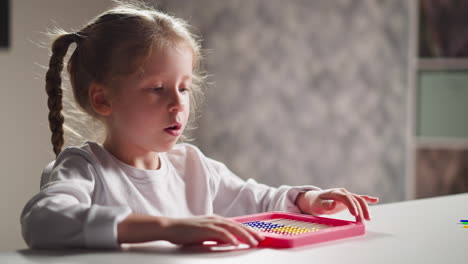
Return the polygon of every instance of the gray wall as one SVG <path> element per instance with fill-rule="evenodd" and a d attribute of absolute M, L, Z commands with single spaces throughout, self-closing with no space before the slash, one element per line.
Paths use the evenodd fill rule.
<path fill-rule="evenodd" d="M 103 1 L 85 0 L 81 1 L 47 0 L 38 1 L 22 0 L 11 0 L 11 47 L 7 50 L 0 49 L 0 119 L 2 123 L 0 131 L 0 161 L 1 173 L 0 196 L 0 251 L 26 247 L 21 237 L 19 221 L 19 215 L 27 200 L 39 191 L 39 182 L 41 173 L 46 164 L 54 159 L 50 142 L 50 134 L 47 117 L 47 99 L 45 89 L 45 69 L 42 67 L 48 65 L 49 53 L 49 46 L 42 48 L 43 42 L 50 40 L 41 33 L 57 25 L 67 30 L 77 28 L 110 6 L 110 1 Z"/>
<path fill-rule="evenodd" d="M 344 187 L 355 192 L 380 196 L 383 202 L 404 200 L 406 154 L 405 135 L 407 127 L 406 122 L 407 87 L 406 82 L 408 45 L 409 1 L 385 1 L 381 0 L 299 1 L 262 0 L 246 1 L 228 0 L 222 1 L 210 0 L 192 1 L 172 0 L 163 2 L 163 8 L 189 20 L 204 38 L 204 48 L 209 49 L 206 63 L 215 85 L 209 89 L 197 132 L 197 144 L 209 155 L 224 162 L 243 178 L 254 178 L 261 182 L 276 186 L 282 184 L 313 184 L 323 188 Z"/>

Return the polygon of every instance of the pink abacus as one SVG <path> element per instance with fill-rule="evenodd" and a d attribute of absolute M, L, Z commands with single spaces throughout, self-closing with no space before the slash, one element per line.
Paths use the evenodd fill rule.
<path fill-rule="evenodd" d="M 261 232 L 265 239 L 259 245 L 259 247 L 288 248 L 302 246 L 310 244 L 334 240 L 361 235 L 365 235 L 365 227 L 363 223 L 314 216 L 302 214 L 283 212 L 268 212 L 263 213 L 234 217 L 232 219 L 254 230 Z"/>

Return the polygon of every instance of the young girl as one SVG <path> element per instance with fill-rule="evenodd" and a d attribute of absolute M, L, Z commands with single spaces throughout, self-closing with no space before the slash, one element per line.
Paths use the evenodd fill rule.
<path fill-rule="evenodd" d="M 261 235 L 225 217 L 272 211 L 286 211 L 316 215 L 336 213 L 347 208 L 357 221 L 370 220 L 368 203 L 376 203 L 378 198 L 350 193 L 342 188 L 323 190 L 313 186 L 282 186 L 275 188 L 260 184 L 251 179 L 245 181 L 234 174 L 223 164 L 207 157 L 196 147 L 187 143 L 176 144 L 186 127 L 193 103 L 193 97 L 199 91 L 202 80 L 199 67 L 201 55 L 200 43 L 190 31 L 184 21 L 145 6 L 119 2 L 118 6 L 100 15 L 80 31 L 60 35 L 53 43 L 49 69 L 46 75 L 46 90 L 48 94 L 49 118 L 53 148 L 57 158 L 43 170 L 40 192 L 27 203 L 21 215 L 22 236 L 30 248 L 58 248 L 69 247 L 116 248 L 122 243 L 133 243 L 157 240 L 165 240 L 177 244 L 192 244 L 210 240 L 237 245 L 241 241 L 253 246 L 263 239 Z M 88 141 L 82 145 L 61 150 L 64 142 L 63 133 L 61 74 L 65 54 L 72 43 L 77 45 L 67 65 L 74 96 L 78 105 L 87 113 L 103 124 L 106 134 L 102 143 Z"/>

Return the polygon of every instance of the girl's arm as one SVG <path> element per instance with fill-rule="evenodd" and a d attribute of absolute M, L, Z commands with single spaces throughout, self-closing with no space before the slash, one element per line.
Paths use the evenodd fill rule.
<path fill-rule="evenodd" d="M 165 240 L 166 236 L 165 232 L 169 224 L 170 219 L 163 217 L 158 217 L 146 215 L 134 214 L 130 214 L 121 222 L 117 226 L 117 239 L 119 244 L 126 243 L 135 243 L 146 242 L 156 240 Z"/>
<path fill-rule="evenodd" d="M 166 240 L 175 244 L 199 244 L 207 240 L 237 245 L 239 244 L 239 240 L 249 244 L 251 246 L 255 246 L 265 237 L 253 231 L 232 220 L 218 216 L 201 216 L 181 219 L 135 214 L 130 214 L 128 217 L 118 224 L 117 229 L 118 243 L 138 243 L 159 240 Z"/>
<path fill-rule="evenodd" d="M 133 243 L 157 240 L 166 240 L 178 244 L 185 244 L 200 243 L 207 240 L 219 241 L 225 243 L 237 244 L 238 240 L 242 240 L 254 247 L 262 237 L 233 221 L 228 219 L 216 216 L 207 216 L 179 219 L 132 214 L 130 208 L 123 206 L 106 206 L 93 203 L 92 195 L 95 189 L 96 170 L 92 162 L 92 158 L 82 151 L 74 149 L 68 149 L 63 151 L 59 158 L 45 169 L 41 182 L 41 191 L 28 201 L 21 214 L 22 235 L 29 248 L 67 248 L 71 247 L 104 248 L 116 248 L 122 243 Z"/>
<path fill-rule="evenodd" d="M 356 217 L 356 222 L 361 222 L 364 220 L 371 220 L 369 206 L 368 208 L 368 203 L 375 204 L 380 200 L 376 197 L 372 197 L 367 195 L 360 195 L 352 193 L 343 188 L 334 188 L 326 190 L 318 191 L 301 192 L 297 197 L 295 203 L 301 211 L 303 213 L 315 215 L 322 214 L 333 214 L 348 209 L 351 214 Z"/>
<path fill-rule="evenodd" d="M 223 164 L 206 157 L 205 159 L 210 172 L 209 176 L 212 181 L 212 191 L 214 195 L 214 200 L 213 204 L 215 213 L 225 216 L 234 216 L 258 213 L 270 211 L 284 211 L 300 213 L 300 209 L 296 205 L 295 201 L 299 192 L 313 190 L 319 191 L 321 189 L 312 185 L 294 186 L 283 185 L 278 187 L 273 187 L 263 184 L 257 182 L 253 179 L 249 179 L 245 181 L 231 171 Z"/>
<path fill-rule="evenodd" d="M 32 198 L 26 205 L 21 214 L 21 224 L 23 237 L 27 245 L 31 248 L 67 248 L 71 247 L 104 248 L 114 248 L 118 246 L 116 239 L 116 229 L 117 223 L 129 215 L 131 211 L 129 208 L 97 205 L 90 205 L 85 200 L 85 193 L 81 192 L 82 183 L 72 182 L 70 183 L 61 183 L 47 188 Z M 80 187 L 72 186 L 74 185 L 81 185 Z"/>
<path fill-rule="evenodd" d="M 127 217 L 131 212 L 130 208 L 123 206 L 106 206 L 93 203 L 92 194 L 95 188 L 96 171 L 91 158 L 85 151 L 73 148 L 64 150 L 55 161 L 50 163 L 45 169 L 41 178 L 41 190 L 27 202 L 20 216 L 22 235 L 27 245 L 31 248 L 61 248 L 76 247 L 99 248 L 112 248 L 119 247 L 116 240 L 117 224 Z"/>

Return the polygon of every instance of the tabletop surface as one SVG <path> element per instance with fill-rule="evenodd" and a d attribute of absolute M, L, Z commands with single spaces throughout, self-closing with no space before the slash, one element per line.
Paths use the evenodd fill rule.
<path fill-rule="evenodd" d="M 0 263 L 16 264 L 21 263 L 110 263 L 114 264 L 125 263 L 241 263 L 325 263 L 441 263 L 447 264 L 458 263 L 468 263 L 468 229 L 459 224 L 459 219 L 468 219 L 468 193 L 447 196 L 371 206 L 372 221 L 366 223 L 366 234 L 362 236 L 349 238 L 290 249 L 278 249 L 260 248 L 213 252 L 201 247 L 181 248 L 164 241 L 142 244 L 126 245 L 120 250 L 109 251 L 76 249 L 72 250 L 32 250 L 26 249 L 0 253 Z M 328 217 L 347 220 L 354 220 L 347 211 Z"/>

